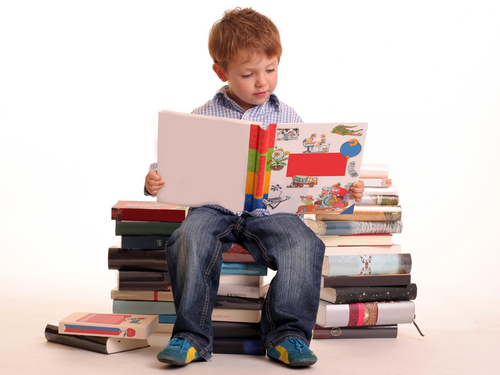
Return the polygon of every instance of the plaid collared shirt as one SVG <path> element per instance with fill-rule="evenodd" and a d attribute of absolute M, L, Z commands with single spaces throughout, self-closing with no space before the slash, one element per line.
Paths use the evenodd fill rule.
<path fill-rule="evenodd" d="M 195 114 L 238 119 L 261 122 L 265 125 L 273 124 L 294 123 L 303 123 L 303 121 L 293 108 L 280 101 L 273 92 L 265 103 L 251 108 L 245 111 L 234 101 L 227 96 L 228 86 L 226 85 L 219 89 L 213 98 L 201 106 L 195 109 L 192 113 Z M 206 205 L 215 208 L 221 211 L 240 216 L 244 212 L 230 210 L 219 205 Z M 265 209 L 257 209 L 247 214 L 254 216 L 262 216 L 271 214 Z M 150 164 L 150 170 L 157 169 L 157 163 Z M 150 195 L 146 188 L 144 188 L 145 195 Z"/>

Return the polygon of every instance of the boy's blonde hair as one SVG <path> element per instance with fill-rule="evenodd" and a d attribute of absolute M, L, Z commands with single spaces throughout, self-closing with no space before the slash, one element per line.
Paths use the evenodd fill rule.
<path fill-rule="evenodd" d="M 278 62 L 282 53 L 282 49 L 279 31 L 271 19 L 255 11 L 251 8 L 235 8 L 225 11 L 221 19 L 214 23 L 209 34 L 209 52 L 214 62 L 220 65 L 223 70 L 227 70 L 227 61 L 235 61 L 242 57 L 240 53 L 245 53 L 248 55 L 243 57 L 248 61 L 252 59 L 254 52 L 264 54 L 269 58 L 278 57 Z"/>

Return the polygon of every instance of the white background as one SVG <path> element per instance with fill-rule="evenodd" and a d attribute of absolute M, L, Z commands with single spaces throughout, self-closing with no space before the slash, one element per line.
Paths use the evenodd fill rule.
<path fill-rule="evenodd" d="M 43 310 L 56 321 L 75 311 L 93 308 L 112 309 L 108 291 L 114 286 L 114 272 L 107 269 L 107 248 L 116 242 L 110 207 L 119 200 L 143 200 L 143 182 L 149 163 L 155 161 L 155 113 L 162 109 L 189 112 L 209 99 L 222 84 L 210 68 L 212 63 L 206 47 L 208 30 L 226 8 L 249 5 L 272 18 L 280 30 L 284 48 L 276 94 L 307 122 L 370 121 L 363 161 L 389 164 L 391 177 L 398 188 L 403 212 L 404 231 L 394 239 L 413 255 L 413 280 L 419 287 L 416 318 L 424 321 L 430 313 L 444 324 L 454 317 L 460 322 L 462 307 L 478 305 L 469 319 L 483 319 L 498 328 L 498 302 L 500 247 L 498 241 L 500 129 L 500 3 L 495 1 L 291 1 L 285 2 L 251 1 L 98 1 L 2 1 L 0 7 L 0 184 L 1 314 L 7 314 L 6 306 L 28 300 L 38 309 L 48 303 L 65 302 L 64 308 Z"/>

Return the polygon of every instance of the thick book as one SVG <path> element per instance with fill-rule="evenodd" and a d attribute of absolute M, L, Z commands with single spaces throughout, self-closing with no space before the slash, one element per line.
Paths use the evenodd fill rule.
<path fill-rule="evenodd" d="M 154 250 L 165 250 L 168 240 L 171 236 L 134 236 L 122 235 L 121 238 L 120 247 L 123 249 L 131 249 Z"/>
<path fill-rule="evenodd" d="M 173 295 L 170 286 L 167 291 L 143 291 L 145 290 L 137 291 L 123 291 L 118 289 L 118 287 L 116 287 L 111 290 L 111 299 L 122 300 L 132 300 L 155 301 L 173 301 Z"/>
<path fill-rule="evenodd" d="M 393 338 L 397 338 L 398 330 L 398 325 L 392 325 L 365 326 L 353 327 L 322 327 L 316 324 L 313 330 L 313 339 L 374 339 Z"/>
<path fill-rule="evenodd" d="M 224 262 L 249 263 L 254 263 L 255 261 L 252 256 L 244 246 L 238 243 L 234 243 L 229 250 L 223 253 L 222 257 Z"/>
<path fill-rule="evenodd" d="M 399 196 L 397 195 L 363 195 L 361 202 L 357 202 L 357 204 L 362 205 L 399 205 Z"/>
<path fill-rule="evenodd" d="M 162 324 L 174 324 L 176 320 L 177 316 L 176 314 L 163 314 L 159 315 L 159 323 Z"/>
<path fill-rule="evenodd" d="M 265 355 L 266 351 L 260 339 L 240 338 L 219 338 L 215 337 L 213 341 L 213 353 L 220 354 L 235 354 L 258 355 Z"/>
<path fill-rule="evenodd" d="M 272 124 L 265 126 L 261 123 L 235 119 L 161 111 L 158 117 L 158 172 L 167 182 L 157 195 L 159 202 L 193 207 L 208 204 L 218 204 L 237 211 L 251 211 L 257 208 L 267 208 L 271 213 L 286 212 L 296 213 L 331 212 L 338 214 L 351 211 L 354 202 L 349 193 L 350 186 L 358 180 L 368 123 Z M 169 182 L 169 176 L 175 176 L 175 181 Z"/>
<path fill-rule="evenodd" d="M 214 307 L 211 317 L 213 322 L 216 321 L 232 322 L 253 323 L 259 323 L 261 319 L 262 310 L 252 310 L 240 309 L 224 308 Z"/>
<path fill-rule="evenodd" d="M 220 274 L 220 284 L 235 284 L 244 285 L 257 286 L 261 286 L 267 283 L 264 276 L 243 275 Z"/>
<path fill-rule="evenodd" d="M 316 214 L 316 220 L 323 221 L 397 221 L 402 219 L 402 211 L 401 206 L 363 205 L 356 204 L 352 214 L 339 215 L 325 214 Z"/>
<path fill-rule="evenodd" d="M 348 276 L 344 276 L 322 277 L 321 282 L 321 287 L 349 287 L 356 286 L 360 287 L 371 286 L 406 286 L 411 284 L 411 274 L 394 274 L 390 275 L 366 275 Z"/>
<path fill-rule="evenodd" d="M 364 302 L 373 302 L 414 300 L 417 296 L 417 285 L 413 283 L 407 286 L 375 286 L 353 287 L 346 287 L 328 288 L 322 287 L 320 291 L 320 297 L 321 299 L 331 303 L 340 304 Z"/>
<path fill-rule="evenodd" d="M 398 194 L 398 190 L 396 186 L 392 185 L 393 186 L 377 187 L 366 187 L 365 185 L 364 194 L 367 195 L 396 195 Z"/>
<path fill-rule="evenodd" d="M 402 220 L 392 221 L 325 221 L 309 219 L 305 219 L 304 222 L 311 230 L 318 235 L 344 235 L 367 234 L 384 234 L 382 233 L 395 234 L 402 233 L 403 225 Z"/>
<path fill-rule="evenodd" d="M 175 314 L 175 309 L 173 301 L 142 301 L 120 300 L 113 300 L 112 308 L 114 314 L 138 314 L 161 315 L 170 315 Z"/>
<path fill-rule="evenodd" d="M 215 338 L 245 338 L 260 339 L 260 323 L 246 323 L 236 322 L 214 321 L 212 325 L 213 334 Z"/>
<path fill-rule="evenodd" d="M 353 255 L 376 254 L 398 254 L 402 253 L 401 249 L 401 245 L 397 244 L 393 244 L 389 246 L 326 246 L 325 251 L 325 256 L 336 255 Z"/>
<path fill-rule="evenodd" d="M 392 245 L 392 234 L 358 234 L 356 235 L 320 235 L 319 238 L 326 246 L 388 246 Z"/>
<path fill-rule="evenodd" d="M 340 304 L 334 304 L 320 300 L 316 324 L 325 327 L 341 327 L 364 326 L 379 325 L 408 324 L 413 322 L 415 315 L 415 306 L 413 301 L 372 302 L 362 303 Z"/>
<path fill-rule="evenodd" d="M 362 178 L 359 180 L 363 181 L 365 186 L 368 187 L 388 187 L 392 186 L 392 179 L 388 178 Z"/>
<path fill-rule="evenodd" d="M 266 276 L 268 268 L 264 266 L 257 263 L 246 263 L 226 262 L 222 262 L 221 274 L 245 275 L 262 276 Z"/>
<path fill-rule="evenodd" d="M 256 299 L 246 298 L 227 296 L 221 296 L 217 295 L 215 303 L 214 308 L 223 309 L 230 309 L 253 310 L 261 310 L 263 303 L 263 299 Z"/>
<path fill-rule="evenodd" d="M 59 327 L 58 331 L 60 334 L 111 337 L 134 339 L 146 339 L 153 333 L 155 328 L 158 323 L 158 316 L 153 314 L 144 314 L 120 313 L 106 314 L 82 312 L 77 312 L 63 319 L 59 323 Z"/>
<path fill-rule="evenodd" d="M 177 222 L 182 222 L 186 216 L 189 208 L 185 206 L 181 206 L 162 203 L 154 201 L 118 201 L 112 208 L 112 220 L 154 221 Z"/>
<path fill-rule="evenodd" d="M 171 291 L 171 283 L 169 273 L 165 271 L 135 271 L 121 270 L 117 272 L 117 286 L 120 291 Z"/>
<path fill-rule="evenodd" d="M 93 336 L 60 334 L 58 325 L 52 324 L 46 324 L 44 335 L 47 341 L 64 345 L 101 353 L 106 354 L 110 354 L 132 350 L 149 347 L 150 346 L 147 339 L 132 339 L 117 337 L 105 337 Z"/>
<path fill-rule="evenodd" d="M 376 254 L 354 255 L 330 255 L 324 257 L 322 276 L 344 276 L 367 275 L 403 274 L 409 274 L 411 271 L 412 261 L 411 254 L 406 253 L 400 254 Z"/>
<path fill-rule="evenodd" d="M 161 250 L 126 249 L 121 248 L 119 244 L 116 244 L 108 249 L 108 269 L 112 270 L 129 271 L 168 271 L 165 249 Z"/>
<path fill-rule="evenodd" d="M 137 221 L 115 220 L 115 232 L 116 236 L 136 235 L 151 236 L 170 236 L 174 231 L 180 227 L 181 223 L 175 222 L 159 222 Z"/>

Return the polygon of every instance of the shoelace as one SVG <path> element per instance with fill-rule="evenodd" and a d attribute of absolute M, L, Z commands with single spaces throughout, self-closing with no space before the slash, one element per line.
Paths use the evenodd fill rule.
<path fill-rule="evenodd" d="M 296 349 L 301 353 L 305 346 L 301 341 L 294 339 L 290 339 L 290 341 L 294 344 Z"/>
<path fill-rule="evenodd" d="M 181 339 L 177 338 L 173 338 L 166 346 L 181 346 L 181 351 L 183 350 L 186 343 L 186 340 Z"/>

